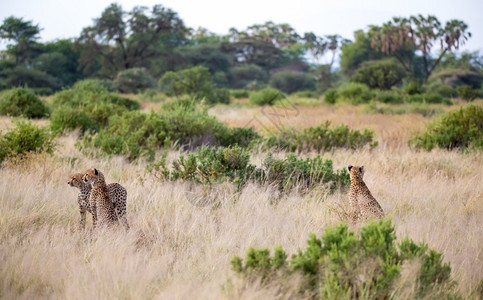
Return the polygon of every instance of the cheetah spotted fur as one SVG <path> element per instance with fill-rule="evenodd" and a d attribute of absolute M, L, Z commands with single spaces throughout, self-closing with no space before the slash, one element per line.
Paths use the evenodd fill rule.
<path fill-rule="evenodd" d="M 351 218 L 353 223 L 355 223 L 359 220 L 365 221 L 372 218 L 380 218 L 384 217 L 384 212 L 381 206 L 373 196 L 363 180 L 364 171 L 364 167 L 355 166 L 349 165 L 348 168 L 350 175 L 351 184 L 350 186 L 349 199 Z"/>

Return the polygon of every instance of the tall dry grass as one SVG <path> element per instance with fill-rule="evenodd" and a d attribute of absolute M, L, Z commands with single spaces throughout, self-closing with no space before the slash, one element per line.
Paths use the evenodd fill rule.
<path fill-rule="evenodd" d="M 220 185 L 206 196 L 216 200 L 205 205 L 193 205 L 190 184 L 178 182 L 159 182 L 145 171 L 145 162 L 129 163 L 121 158 L 88 158 L 75 149 L 75 133 L 58 139 L 59 147 L 54 156 L 34 155 L 22 161 L 9 161 L 0 171 L 0 298 L 65 298 L 69 299 L 94 298 L 168 298 L 172 299 L 261 298 L 273 297 L 277 291 L 243 283 L 231 272 L 229 262 L 233 255 L 244 255 L 249 247 L 272 247 L 280 245 L 291 254 L 304 246 L 310 232 L 321 234 L 326 226 L 346 221 L 347 196 L 340 192 L 329 195 L 320 190 L 304 195 L 292 194 L 278 199 L 272 188 L 250 184 L 238 194 L 230 185 Z M 333 160 L 335 167 L 342 168 L 349 164 L 363 164 L 366 169 L 365 181 L 388 215 L 393 218 L 399 239 L 407 236 L 417 241 L 425 241 L 432 248 L 442 251 L 451 265 L 458 289 L 466 299 L 475 297 L 474 290 L 482 282 L 483 266 L 483 229 L 481 222 L 483 215 L 483 156 L 479 153 L 466 154 L 437 150 L 430 152 L 415 152 L 406 147 L 407 128 L 422 128 L 427 120 L 416 116 L 367 116 L 342 109 L 347 113 L 339 112 L 339 118 L 353 125 L 381 127 L 378 136 L 381 145 L 372 150 L 347 151 L 341 150 L 323 155 Z M 122 230 L 79 231 L 77 226 L 80 219 L 76 201 L 76 191 L 66 184 L 70 174 L 88 169 L 93 166 L 103 171 L 108 182 L 120 182 L 128 191 L 128 219 L 132 229 L 127 233 Z M 410 296 L 415 269 L 408 266 L 403 273 L 403 281 L 395 288 Z M 384 129 L 391 133 L 391 127 L 395 132 L 384 136 Z M 253 158 L 260 162 L 263 153 Z M 87 229 L 93 225 L 88 217 Z"/>

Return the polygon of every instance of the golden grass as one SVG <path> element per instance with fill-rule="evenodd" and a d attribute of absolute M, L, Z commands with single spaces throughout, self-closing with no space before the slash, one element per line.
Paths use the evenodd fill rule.
<path fill-rule="evenodd" d="M 231 272 L 229 262 L 233 255 L 244 255 L 249 247 L 272 247 L 280 245 L 291 254 L 305 245 L 311 231 L 320 236 L 325 227 L 345 221 L 346 195 L 339 193 L 328 195 L 319 190 L 305 195 L 292 194 L 278 199 L 272 189 L 251 184 L 238 193 L 229 185 L 217 186 L 208 197 L 217 198 L 214 205 L 193 205 L 190 196 L 190 184 L 178 182 L 162 183 L 145 172 L 145 162 L 129 163 L 119 157 L 98 159 L 85 157 L 74 147 L 75 133 L 59 138 L 59 147 L 54 156 L 34 155 L 23 161 L 8 162 L 0 171 L 0 298 L 10 299 L 15 298 L 189 298 L 204 299 L 227 298 L 274 298 L 276 289 L 264 289 L 257 285 L 246 285 Z M 483 260 L 483 229 L 481 222 L 483 215 L 483 156 L 479 153 L 466 154 L 437 150 L 430 152 L 414 152 L 406 146 L 406 138 L 412 136 L 410 131 L 424 128 L 427 120 L 418 115 L 387 116 L 383 115 L 365 115 L 348 106 L 334 107 L 300 107 L 300 115 L 292 119 L 285 119 L 286 124 L 297 126 L 314 126 L 327 119 L 356 128 L 373 127 L 380 143 L 375 149 L 354 151 L 340 150 L 323 155 L 332 159 L 336 168 L 360 164 L 366 167 L 365 182 L 396 226 L 398 238 L 409 237 L 417 241 L 426 241 L 430 247 L 443 252 L 446 261 L 451 263 L 454 278 L 458 281 L 457 288 L 465 298 L 473 297 L 472 293 L 482 280 Z M 108 182 L 120 182 L 128 191 L 128 215 L 131 231 L 116 230 L 95 232 L 78 230 L 79 215 L 76 200 L 76 191 L 67 185 L 69 175 L 94 166 L 103 171 Z M 221 111 L 216 107 L 210 112 L 229 124 L 242 124 L 257 108 L 234 108 Z M 411 298 L 416 267 L 407 265 L 395 289 Z M 0 128 L 9 125 L 9 120 L 0 117 Z M 261 154 L 253 158 L 255 162 L 260 162 Z M 93 225 L 88 217 L 87 228 Z M 178 154 L 172 150 L 170 157 Z M 230 277 L 232 284 L 225 284 Z"/>

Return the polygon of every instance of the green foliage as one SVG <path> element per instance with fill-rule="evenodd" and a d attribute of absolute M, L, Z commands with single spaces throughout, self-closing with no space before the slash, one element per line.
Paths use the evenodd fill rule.
<path fill-rule="evenodd" d="M 50 113 L 48 108 L 31 90 L 22 88 L 18 88 L 10 90 L 3 92 L 0 96 L 0 114 L 4 115 L 15 116 L 22 116 L 28 118 L 41 118 L 48 117 Z"/>
<path fill-rule="evenodd" d="M 456 90 L 452 87 L 448 85 L 446 85 L 442 84 L 444 85 L 439 85 L 435 88 L 434 89 L 434 93 L 435 93 L 443 97 L 451 98 L 456 96 Z"/>
<path fill-rule="evenodd" d="M 148 166 L 148 170 L 158 178 L 164 180 L 179 180 L 190 181 L 202 184 L 210 184 L 228 181 L 236 185 L 238 189 L 242 188 L 246 182 L 250 181 L 258 183 L 277 186 L 281 192 L 289 192 L 295 190 L 304 192 L 325 184 L 332 191 L 338 188 L 344 188 L 351 184 L 349 175 L 345 169 L 334 171 L 331 159 L 324 160 L 319 156 L 312 158 L 299 158 L 293 153 L 288 155 L 284 158 L 275 158 L 270 152 L 265 158 L 261 167 L 250 164 L 250 156 L 246 149 L 237 146 L 225 148 L 214 148 L 204 147 L 198 148 L 196 152 L 181 156 L 172 162 L 172 167 L 168 168 L 165 157 Z"/>
<path fill-rule="evenodd" d="M 291 151 L 314 151 L 318 152 L 325 151 L 329 151 L 335 148 L 357 149 L 369 144 L 371 148 L 377 146 L 377 141 L 373 141 L 373 131 L 366 129 L 362 132 L 355 130 L 351 130 L 347 125 L 338 125 L 330 128 L 331 123 L 327 121 L 319 126 L 306 128 L 302 132 L 292 129 L 287 129 L 279 131 L 276 135 L 266 138 L 262 142 L 266 148 L 276 148 Z"/>
<path fill-rule="evenodd" d="M 411 95 L 407 98 L 406 102 L 413 103 L 425 103 L 440 104 L 444 104 L 451 105 L 452 103 L 450 99 L 440 96 L 442 95 L 431 93 L 433 94 L 417 94 Z"/>
<path fill-rule="evenodd" d="M 21 87 L 36 88 L 49 88 L 53 90 L 57 90 L 62 86 L 59 80 L 48 74 L 39 70 L 31 69 L 22 66 L 18 66 L 12 69 L 8 69 L 0 70 L 0 87 L 9 88 Z"/>
<path fill-rule="evenodd" d="M 250 103 L 261 106 L 266 105 L 273 105 L 275 101 L 280 100 L 285 98 L 284 94 L 278 90 L 273 88 L 267 88 L 251 93 L 250 94 Z"/>
<path fill-rule="evenodd" d="M 335 104 L 339 95 L 337 89 L 328 89 L 324 94 L 324 102 L 331 104 Z"/>
<path fill-rule="evenodd" d="M 410 80 L 404 87 L 404 91 L 409 95 L 420 94 L 424 92 L 424 90 L 421 85 L 417 80 Z"/>
<path fill-rule="evenodd" d="M 53 112 L 51 118 L 51 127 L 55 132 L 60 133 L 66 130 L 72 130 L 78 128 L 83 132 L 87 131 L 96 132 L 108 124 L 108 119 L 114 115 L 120 115 L 126 111 L 139 109 L 140 105 L 135 101 L 108 92 L 108 83 L 96 80 L 84 80 L 78 82 L 70 89 L 59 92 L 53 97 L 51 105 Z"/>
<path fill-rule="evenodd" d="M 113 85 L 122 93 L 138 93 L 148 88 L 153 88 L 156 84 L 154 79 L 145 68 L 131 68 L 131 69 L 127 69 L 118 73 L 114 81 L 113 80 Z"/>
<path fill-rule="evenodd" d="M 349 83 L 338 88 L 339 100 L 348 102 L 352 104 L 360 104 L 369 102 L 372 96 L 369 88 L 367 85 L 359 83 Z"/>
<path fill-rule="evenodd" d="M 22 155 L 31 152 L 39 153 L 44 152 L 52 153 L 55 145 L 53 141 L 54 137 L 47 128 L 40 128 L 28 122 L 20 120 L 14 120 L 15 128 L 2 135 L 0 131 L 0 163 L 8 157 Z"/>
<path fill-rule="evenodd" d="M 310 98 L 317 99 L 321 96 L 320 95 L 317 91 L 307 90 L 303 90 L 291 94 L 291 96 L 302 98 Z"/>
<path fill-rule="evenodd" d="M 231 67 L 230 72 L 230 87 L 237 89 L 243 89 L 248 87 L 254 82 L 262 83 L 267 81 L 269 77 L 268 73 L 261 67 L 257 65 L 251 64 L 246 65 Z"/>
<path fill-rule="evenodd" d="M 392 114 L 397 115 L 402 114 L 413 113 L 420 114 L 426 117 L 429 116 L 438 115 L 444 113 L 444 111 L 441 107 L 426 103 L 414 103 L 394 104 L 390 104 L 380 103 L 375 101 L 371 101 L 365 110 L 370 113 L 388 114 Z"/>
<path fill-rule="evenodd" d="M 469 85 L 461 85 L 456 88 L 456 91 L 459 97 L 464 100 L 468 101 L 472 101 L 479 96 L 479 92 L 477 89 L 473 89 L 473 87 Z"/>
<path fill-rule="evenodd" d="M 393 86 L 398 84 L 402 82 L 402 79 L 406 76 L 406 72 L 402 66 L 393 60 L 388 59 L 384 60 L 371 61 L 363 63 L 360 68 L 357 69 L 355 73 L 351 78 L 352 81 L 365 84 L 371 88 L 376 89 L 388 90 Z"/>
<path fill-rule="evenodd" d="M 374 96 L 374 100 L 384 103 L 399 104 L 403 103 L 407 97 L 407 95 L 405 95 L 397 91 L 392 90 L 388 91 L 383 91 L 377 90 L 373 92 Z"/>
<path fill-rule="evenodd" d="M 443 70 L 437 73 L 433 74 L 430 78 L 430 80 L 438 83 L 448 85 L 454 88 L 461 85 L 469 85 L 476 89 L 481 88 L 482 79 L 482 75 L 477 72 L 468 70 L 456 69 L 450 69 L 446 70 Z"/>
<path fill-rule="evenodd" d="M 352 75 L 359 66 L 363 63 L 367 61 L 375 60 L 380 59 L 386 57 L 385 55 L 379 52 L 371 47 L 371 41 L 369 36 L 362 30 L 358 30 L 354 32 L 355 42 L 344 44 L 341 48 L 341 66 L 342 70 L 345 74 Z"/>
<path fill-rule="evenodd" d="M 240 89 L 234 89 L 230 90 L 230 95 L 234 98 L 236 99 L 247 98 L 249 97 L 249 92 L 248 90 Z"/>
<path fill-rule="evenodd" d="M 270 80 L 270 85 L 280 90 L 285 93 L 293 93 L 298 91 L 307 90 L 315 90 L 315 82 L 314 78 L 307 74 L 291 71 L 284 71 L 273 74 Z"/>
<path fill-rule="evenodd" d="M 483 108 L 475 105 L 469 105 L 458 110 L 451 111 L 429 125 L 425 133 L 415 137 L 409 141 L 410 145 L 421 149 L 430 150 L 436 147 L 442 148 L 450 150 L 457 149 L 475 148 L 479 149 L 483 148 Z"/>
<path fill-rule="evenodd" d="M 126 112 L 121 115 L 115 115 L 109 118 L 108 126 L 104 128 L 94 137 L 84 137 L 84 145 L 97 147 L 106 154 L 113 155 L 125 155 L 131 160 L 141 157 L 154 158 L 156 150 L 166 147 L 175 146 L 187 149 L 193 149 L 203 145 L 214 146 L 224 146 L 237 145 L 245 147 L 258 136 L 252 129 L 238 128 L 228 128 L 208 114 L 205 107 L 197 107 L 194 100 L 179 100 L 164 105 L 162 112 L 152 112 L 148 114 L 138 112 Z"/>
<path fill-rule="evenodd" d="M 451 270 L 449 264 L 442 262 L 442 254 L 433 250 L 429 250 L 425 244 L 416 244 L 411 240 L 407 238 L 397 245 L 394 229 L 390 220 L 382 220 L 378 222 L 373 221 L 361 229 L 359 236 L 348 230 L 347 224 L 334 227 L 328 227 L 320 239 L 316 238 L 315 234 L 311 234 L 305 250 L 300 250 L 288 260 L 286 253 L 281 247 L 277 247 L 273 256 L 268 249 L 249 249 L 245 261 L 236 255 L 231 261 L 232 270 L 248 281 L 261 280 L 262 286 L 271 286 L 276 285 L 282 288 L 288 283 L 293 284 L 293 279 L 303 276 L 297 287 L 300 295 L 310 295 L 323 299 L 359 298 L 378 299 L 398 298 L 399 293 L 412 293 L 415 298 L 438 297 L 445 296 L 451 298 L 459 296 L 452 294 L 451 288 L 453 283 L 450 278 Z M 395 285 L 400 275 L 401 267 L 414 261 L 420 261 L 421 265 L 414 276 L 416 290 L 402 291 L 396 289 Z"/>
<path fill-rule="evenodd" d="M 228 89 L 224 88 L 220 88 L 218 89 L 214 89 L 213 91 L 212 98 L 212 102 L 215 103 L 229 104 L 230 102 L 230 92 Z"/>

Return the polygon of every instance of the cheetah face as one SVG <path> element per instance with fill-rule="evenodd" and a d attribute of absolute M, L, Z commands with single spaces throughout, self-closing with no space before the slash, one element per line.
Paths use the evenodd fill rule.
<path fill-rule="evenodd" d="M 348 168 L 349 174 L 350 172 L 351 177 L 360 177 L 358 178 L 363 179 L 364 173 L 364 166 L 355 166 L 349 165 Z"/>
<path fill-rule="evenodd" d="M 72 175 L 67 183 L 72 187 L 81 188 L 84 184 L 82 180 L 82 175 L 81 173 L 77 173 Z"/>
<path fill-rule="evenodd" d="M 99 174 L 98 170 L 94 168 L 90 168 L 92 169 L 87 170 L 83 176 L 82 177 L 83 182 L 84 182 L 91 185 L 93 187 Z"/>

